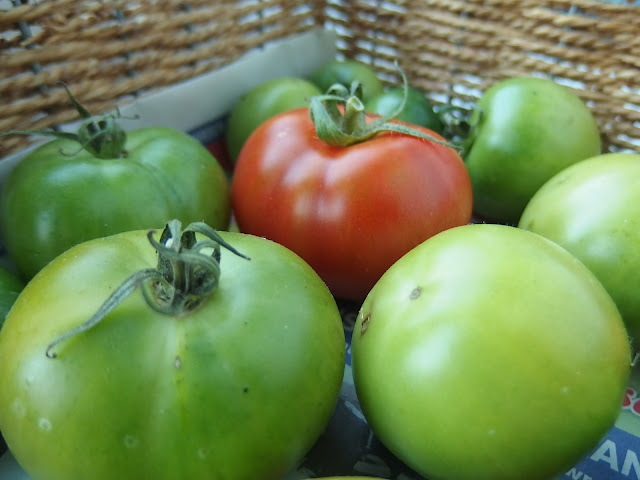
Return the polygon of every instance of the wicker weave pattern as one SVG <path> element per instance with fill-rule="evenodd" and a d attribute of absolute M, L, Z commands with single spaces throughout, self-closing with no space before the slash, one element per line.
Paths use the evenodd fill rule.
<path fill-rule="evenodd" d="M 0 130 L 47 127 L 77 119 L 62 88 L 56 82 L 65 81 L 91 112 L 107 111 L 139 94 L 184 80 L 224 65 L 267 42 L 317 26 L 335 28 L 340 34 L 339 47 L 344 55 L 372 64 L 384 79 L 392 83 L 399 82 L 392 62 L 397 58 L 412 84 L 430 93 L 436 101 L 450 101 L 465 107 L 471 104 L 489 84 L 507 76 L 530 74 L 550 76 L 573 87 L 593 110 L 599 122 L 607 149 L 639 149 L 640 135 L 640 7 L 587 0 L 392 0 L 330 0 L 326 1 L 260 0 L 231 1 L 189 0 L 102 1 L 42 0 L 2 11 L 0 21 Z M 24 146 L 24 138 L 8 137 L 0 140 L 0 157 Z"/>
<path fill-rule="evenodd" d="M 257 48 L 269 41 L 302 31 L 320 22 L 322 10 L 312 3 L 299 6 L 299 2 L 286 0 L 267 2 L 149 0 L 139 2 L 121 1 L 50 0 L 16 7 L 0 14 L 0 96 L 4 101 L 0 109 L 0 132 L 9 129 L 43 128 L 77 119 L 64 90 L 55 82 L 64 81 L 92 113 L 110 110 L 131 99 L 131 95 L 170 85 L 225 65 L 251 49 Z M 0 141 L 0 157 L 24 145 L 25 138 L 7 137 Z"/>

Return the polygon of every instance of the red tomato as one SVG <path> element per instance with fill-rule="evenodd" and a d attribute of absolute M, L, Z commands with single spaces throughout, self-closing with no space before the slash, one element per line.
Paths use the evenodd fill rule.
<path fill-rule="evenodd" d="M 471 217 L 472 203 L 471 185 L 467 171 L 455 149 L 432 141 L 396 132 L 381 132 L 367 140 L 346 147 L 329 145 L 319 139 L 307 108 L 299 108 L 277 115 L 261 125 L 247 141 L 238 158 L 232 185 L 232 205 L 241 231 L 269 238 L 293 250 L 312 266 L 337 297 L 362 300 L 385 271 L 406 252 L 433 235 L 448 228 L 468 223 Z M 422 132 L 440 140 L 440 136 L 430 130 L 413 126 Z"/>

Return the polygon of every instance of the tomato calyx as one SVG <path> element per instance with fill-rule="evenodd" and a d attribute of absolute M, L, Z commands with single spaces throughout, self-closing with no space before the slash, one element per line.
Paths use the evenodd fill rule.
<path fill-rule="evenodd" d="M 126 156 L 125 144 L 127 137 L 126 132 L 118 125 L 119 111 L 115 114 L 91 115 L 79 102 L 73 95 L 65 84 L 60 82 L 79 114 L 83 119 L 77 133 L 55 130 L 11 130 L 0 133 L 0 137 L 8 135 L 24 135 L 47 136 L 71 140 L 79 143 L 80 147 L 88 152 L 97 158 L 104 159 L 111 159 Z M 71 156 L 78 152 L 62 152 Z"/>
<path fill-rule="evenodd" d="M 173 220 L 168 222 L 158 241 L 154 239 L 155 230 L 148 230 L 147 238 L 158 254 L 158 262 L 156 267 L 139 270 L 130 275 L 107 299 L 89 320 L 61 335 L 47 346 L 46 357 L 53 359 L 59 355 L 52 351 L 58 344 L 94 327 L 139 287 L 148 306 L 159 313 L 180 317 L 195 310 L 215 292 L 219 282 L 220 274 L 221 246 L 242 258 L 249 259 L 229 244 L 212 228 L 202 222 L 193 222 L 182 231 L 180 220 Z M 196 232 L 205 235 L 205 239 L 196 239 Z"/>
<path fill-rule="evenodd" d="M 339 147 L 345 147 L 366 141 L 381 132 L 391 131 L 413 136 L 424 139 L 453 148 L 457 146 L 404 124 L 392 122 L 404 109 L 409 94 L 408 81 L 403 71 L 397 68 L 403 80 L 404 93 L 401 103 L 391 114 L 367 121 L 367 115 L 362 98 L 362 86 L 357 80 L 352 83 L 350 89 L 341 84 L 333 84 L 324 95 L 311 97 L 309 111 L 319 139 L 329 145 Z"/>
<path fill-rule="evenodd" d="M 449 104 L 438 108 L 437 115 L 443 126 L 443 136 L 456 145 L 462 156 L 469 150 L 477 134 L 477 128 L 480 118 L 481 113 L 479 107 L 475 106 L 471 111 Z M 470 119 L 474 117 L 473 121 Z"/>

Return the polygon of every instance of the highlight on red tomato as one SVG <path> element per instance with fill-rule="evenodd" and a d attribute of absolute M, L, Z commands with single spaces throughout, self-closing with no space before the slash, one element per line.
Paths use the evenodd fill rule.
<path fill-rule="evenodd" d="M 345 338 L 339 310 L 327 287 L 302 259 L 277 243 L 245 234 L 213 231 L 206 224 L 194 223 L 182 230 L 179 222 L 171 221 L 158 240 L 153 231 L 130 231 L 81 243 L 54 259 L 33 278 L 17 299 L 0 332 L 0 428 L 16 461 L 32 479 L 155 480 L 222 478 L 238 480 L 276 480 L 296 466 L 324 430 L 335 408 L 343 377 L 345 358 Z"/>
<path fill-rule="evenodd" d="M 535 193 L 523 213 L 518 226 L 547 237 L 568 250 L 593 271 L 615 301 L 625 321 L 637 351 L 640 346 L 640 155 L 628 153 L 608 153 L 589 158 L 564 169 L 549 180 Z"/>
<path fill-rule="evenodd" d="M 511 226 L 491 224 L 472 224 L 446 230 L 419 245 L 392 266 L 370 292 L 359 313 L 353 332 L 351 356 L 355 388 L 362 410 L 374 433 L 398 458 L 426 478 L 445 480 L 546 480 L 560 477 L 599 444 L 618 417 L 630 375 L 631 354 L 628 335 L 614 301 L 589 269 L 566 250 L 542 236 Z"/>
<path fill-rule="evenodd" d="M 312 266 L 337 297 L 362 300 L 387 268 L 412 248 L 442 230 L 467 223 L 471 220 L 472 194 L 468 173 L 457 151 L 446 144 L 441 136 L 430 130 L 393 121 L 392 117 L 366 117 L 359 87 L 349 90 L 340 88 L 312 99 L 310 109 L 296 109 L 279 115 L 262 124 L 247 140 L 238 158 L 232 182 L 232 208 L 241 231 L 269 238 L 290 248 Z"/>

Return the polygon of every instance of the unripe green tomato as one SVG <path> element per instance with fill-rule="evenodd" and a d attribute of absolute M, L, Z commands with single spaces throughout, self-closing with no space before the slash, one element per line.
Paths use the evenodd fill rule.
<path fill-rule="evenodd" d="M 345 358 L 345 339 L 339 309 L 325 284 L 303 260 L 282 246 L 262 238 L 238 233 L 220 232 L 221 237 L 250 259 L 241 258 L 222 248 L 218 288 L 194 308 L 181 309 L 180 314 L 164 313 L 150 307 L 143 292 L 135 290 L 95 326 L 55 345 L 56 358 L 47 357 L 52 342 L 87 321 L 120 284 L 134 272 L 147 272 L 158 264 L 158 255 L 143 231 L 132 231 L 84 242 L 68 250 L 43 268 L 21 292 L 0 332 L 0 428 L 16 461 L 33 480 L 167 480 L 190 479 L 276 480 L 295 466 L 321 435 L 332 415 L 342 383 Z M 146 292 L 163 283 L 155 281 Z M 198 281 L 188 282 L 197 291 Z"/>
<path fill-rule="evenodd" d="M 186 133 L 165 127 L 149 127 L 128 132 L 124 152 L 116 158 L 99 158 L 87 151 L 76 141 L 61 138 L 47 142 L 19 161 L 11 171 L 2 190 L 0 200 L 0 230 L 2 242 L 21 277 L 28 280 L 58 255 L 81 242 L 130 230 L 156 228 L 174 217 L 185 223 L 202 220 L 215 229 L 226 229 L 230 218 L 229 182 L 221 165 L 199 141 Z"/>
<path fill-rule="evenodd" d="M 225 140 L 230 158 L 234 163 L 243 145 L 252 132 L 262 123 L 275 115 L 294 108 L 308 106 L 310 98 L 321 94 L 320 90 L 312 83 L 305 79 L 296 77 L 283 77 L 266 81 L 252 88 L 232 107 L 225 131 Z"/>
<path fill-rule="evenodd" d="M 424 242 L 396 262 L 371 290 L 359 313 L 352 337 L 352 364 L 355 387 L 362 410 L 377 438 L 408 466 L 430 480 L 546 480 L 559 477 L 591 451 L 614 424 L 619 415 L 630 374 L 631 355 L 628 335 L 614 302 L 592 272 L 566 250 L 542 236 L 509 225 L 473 224 L 448 229 Z"/>
<path fill-rule="evenodd" d="M 518 226 L 544 236 L 564 247 L 589 267 L 602 283 L 615 301 L 622 315 L 636 348 L 640 348 L 640 154 L 611 153 L 597 156 L 577 163 L 561 171 L 542 186 L 527 205 Z"/>
<path fill-rule="evenodd" d="M 443 126 L 439 116 L 435 113 L 431 102 L 422 91 L 414 88 L 409 88 L 405 106 L 400 114 L 394 118 L 402 121 L 427 128 L 437 133 L 442 134 L 443 130 Z M 365 102 L 365 108 L 367 112 L 375 113 L 382 116 L 391 115 L 401 104 L 404 94 L 404 88 L 394 88 L 381 93 Z"/>
<path fill-rule="evenodd" d="M 320 67 L 313 72 L 309 78 L 312 83 L 314 83 L 324 94 L 333 84 L 340 84 L 349 89 L 354 81 L 358 81 L 362 87 L 362 100 L 365 102 L 383 92 L 384 85 L 371 66 L 355 60 L 334 60 Z"/>
<path fill-rule="evenodd" d="M 488 89 L 479 100 L 470 121 L 473 126 L 469 140 L 471 144 L 464 156 L 474 190 L 474 212 L 487 220 L 503 223 L 517 224 L 521 214 L 533 194 L 551 177 L 564 168 L 576 162 L 601 153 L 601 141 L 597 123 L 585 103 L 569 89 L 549 79 L 533 77 L 516 77 L 499 82 Z"/>

